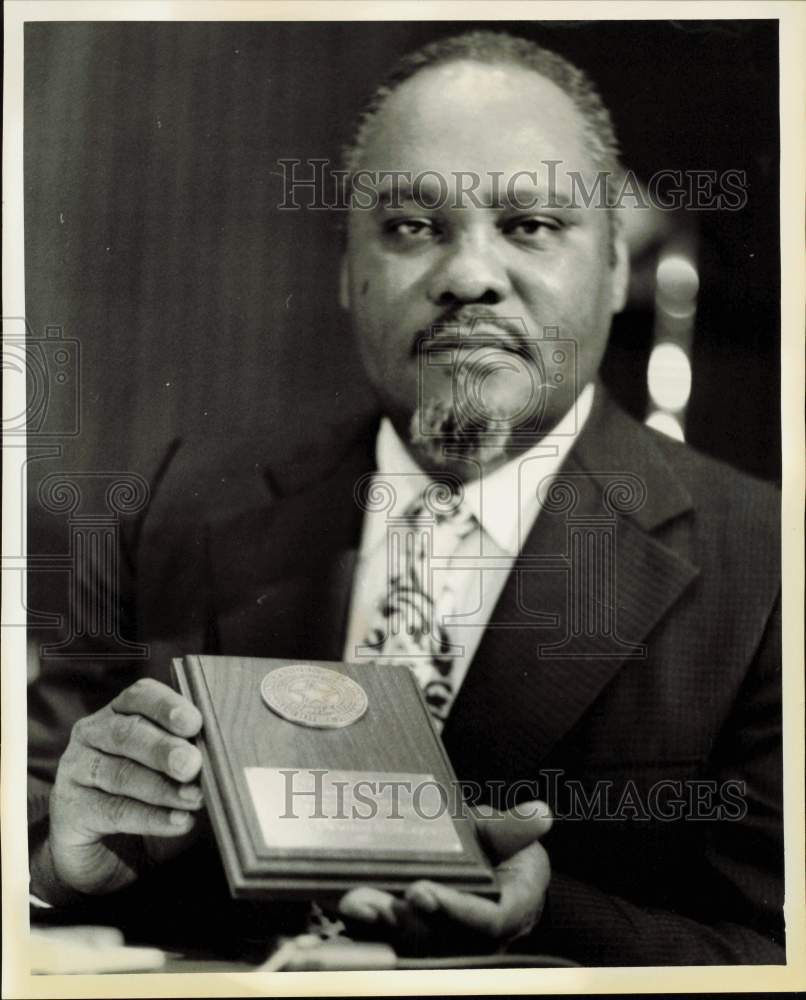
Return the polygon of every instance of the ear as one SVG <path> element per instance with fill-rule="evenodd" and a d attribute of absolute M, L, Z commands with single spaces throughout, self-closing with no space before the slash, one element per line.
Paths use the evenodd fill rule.
<path fill-rule="evenodd" d="M 351 307 L 351 302 L 349 286 L 349 277 L 346 253 L 341 258 L 340 268 L 338 298 L 339 304 L 345 311 L 349 312 Z"/>
<path fill-rule="evenodd" d="M 611 305 L 613 313 L 618 313 L 622 311 L 626 304 L 629 283 L 630 271 L 629 251 L 625 240 L 622 234 L 618 232 L 613 237 L 613 254 L 611 284 Z"/>

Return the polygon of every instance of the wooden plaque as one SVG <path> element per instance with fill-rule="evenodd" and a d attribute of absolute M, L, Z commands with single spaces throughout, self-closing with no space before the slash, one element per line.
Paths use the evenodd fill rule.
<path fill-rule="evenodd" d="M 204 722 L 198 743 L 203 755 L 202 783 L 207 806 L 233 896 L 255 898 L 332 896 L 362 884 L 398 892 L 420 877 L 448 883 L 460 889 L 497 898 L 496 878 L 478 842 L 473 819 L 464 806 L 458 784 L 411 671 L 403 666 L 193 655 L 172 661 L 178 689 L 200 708 Z M 305 722 L 292 721 L 295 693 L 287 678 L 325 677 L 324 696 L 333 698 L 327 677 L 349 693 L 346 711 L 335 718 L 339 728 L 319 728 L 333 723 L 333 713 L 316 716 L 316 705 L 303 706 Z M 291 711 L 275 698 L 277 690 L 291 698 Z"/>

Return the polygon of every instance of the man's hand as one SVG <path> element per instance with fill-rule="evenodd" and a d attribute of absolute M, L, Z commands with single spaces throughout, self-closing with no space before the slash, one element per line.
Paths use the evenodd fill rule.
<path fill-rule="evenodd" d="M 62 885 L 90 895 L 118 890 L 136 879 L 150 856 L 166 854 L 163 838 L 174 838 L 177 850 L 186 842 L 203 800 L 196 780 L 202 760 L 199 750 L 188 741 L 201 730 L 202 720 L 197 708 L 171 688 L 153 679 L 141 679 L 118 695 L 108 706 L 74 724 L 69 744 L 60 761 L 50 800 L 49 860 L 52 873 Z"/>
<path fill-rule="evenodd" d="M 402 900 L 372 887 L 361 887 L 350 891 L 341 900 L 339 908 L 342 915 L 364 923 L 386 925 L 409 937 L 416 937 L 419 947 L 429 947 L 423 939 L 430 933 L 444 937 L 447 922 L 459 942 L 468 938 L 482 939 L 490 946 L 501 945 L 530 931 L 539 920 L 550 878 L 549 856 L 538 840 L 550 830 L 552 819 L 548 807 L 543 802 L 529 802 L 505 813 L 486 808 L 477 810 L 477 823 L 481 840 L 496 869 L 501 895 L 497 902 L 430 881 L 418 881 L 409 886 Z"/>

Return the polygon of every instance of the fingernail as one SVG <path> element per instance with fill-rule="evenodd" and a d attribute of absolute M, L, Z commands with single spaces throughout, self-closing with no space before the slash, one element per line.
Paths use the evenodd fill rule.
<path fill-rule="evenodd" d="M 178 747 L 170 751 L 169 758 L 169 766 L 174 773 L 181 776 L 187 772 L 191 763 L 189 751 L 182 747 Z"/>
<path fill-rule="evenodd" d="M 187 715 L 186 711 L 182 706 L 177 706 L 172 709 L 169 714 L 169 723 L 173 729 L 188 733 L 191 728 L 191 722 Z"/>
<path fill-rule="evenodd" d="M 172 810 L 170 813 L 170 823 L 175 826 L 182 826 L 186 825 L 190 817 L 186 812 L 178 810 Z"/>
<path fill-rule="evenodd" d="M 411 892 L 408 894 L 408 898 L 420 909 L 432 913 L 439 909 L 439 902 L 433 890 L 428 886 L 424 886 L 420 885 L 412 888 Z"/>
<path fill-rule="evenodd" d="M 389 905 L 391 906 L 379 908 L 378 912 L 381 917 L 385 920 L 387 924 L 393 927 L 397 927 L 398 923 L 398 917 L 393 905 Z"/>
<path fill-rule="evenodd" d="M 178 794 L 180 798 L 188 802 L 199 803 L 202 797 L 200 789 L 196 786 L 192 785 L 181 785 L 178 791 Z"/>

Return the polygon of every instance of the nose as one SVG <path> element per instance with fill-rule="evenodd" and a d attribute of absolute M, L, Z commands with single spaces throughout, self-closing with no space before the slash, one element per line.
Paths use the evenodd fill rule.
<path fill-rule="evenodd" d="M 492 305 L 502 302 L 510 291 L 510 282 L 506 270 L 498 257 L 495 249 L 486 238 L 473 234 L 466 234 L 453 245 L 446 247 L 429 280 L 428 289 L 429 299 L 436 305 L 443 307 L 472 303 Z"/>

